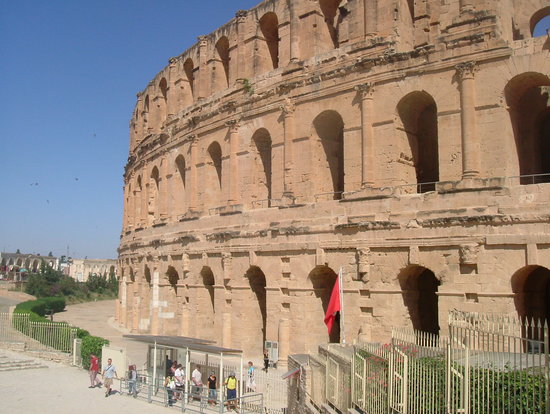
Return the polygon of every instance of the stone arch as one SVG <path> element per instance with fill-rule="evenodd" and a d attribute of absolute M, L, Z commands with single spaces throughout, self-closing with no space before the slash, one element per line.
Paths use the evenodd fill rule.
<path fill-rule="evenodd" d="M 344 174 L 344 123 L 342 117 L 338 112 L 331 110 L 327 110 L 318 115 L 313 121 L 314 137 L 318 138 L 312 141 L 313 148 L 312 154 L 313 156 L 312 167 L 315 172 L 315 178 L 317 181 L 314 186 L 319 194 L 332 193 L 332 199 L 341 199 L 344 188 L 345 181 Z"/>
<path fill-rule="evenodd" d="M 185 213 L 185 203 L 186 181 L 186 166 L 185 157 L 180 153 L 175 160 L 175 165 L 176 173 L 174 176 L 176 184 L 172 189 L 173 190 L 176 204 L 176 210 L 180 213 Z"/>
<path fill-rule="evenodd" d="M 550 88 L 550 76 L 535 72 L 525 72 L 514 77 L 506 84 L 504 93 L 509 111 L 519 164 L 519 175 L 524 176 L 529 175 L 537 177 L 521 177 L 520 184 L 528 184 L 540 182 L 550 182 L 550 175 L 539 175 L 546 174 L 550 174 L 550 124 L 550 102 L 549 98 Z"/>
<path fill-rule="evenodd" d="M 399 273 L 398 278 L 402 292 L 403 301 L 408 311 L 413 328 L 417 330 L 434 334 L 439 334 L 439 310 L 437 293 L 440 282 L 436 277 L 433 271 L 425 267 L 418 265 L 409 265 Z"/>
<path fill-rule="evenodd" d="M 215 292 L 214 288 L 215 284 L 215 277 L 211 268 L 207 266 L 203 266 L 200 272 L 200 276 L 202 281 L 203 289 L 200 289 L 197 296 L 199 318 L 202 319 L 199 325 L 204 329 L 204 333 L 207 336 L 213 336 L 214 334 L 213 329 L 215 321 L 215 316 L 216 312 L 215 307 Z"/>
<path fill-rule="evenodd" d="M 322 342 L 326 342 L 327 338 L 330 343 L 340 343 L 340 319 L 338 314 L 336 318 L 331 333 L 327 335 L 327 328 L 324 323 L 324 319 L 328 306 L 334 285 L 338 276 L 328 265 L 318 265 L 309 273 L 308 278 L 310 281 L 317 301 L 311 301 L 312 308 L 307 309 L 308 321 L 307 327 L 311 329 L 312 334 L 322 331 L 324 335 L 317 335 Z"/>
<path fill-rule="evenodd" d="M 147 284 L 151 285 L 152 280 L 151 276 L 151 272 L 149 267 L 150 266 L 146 265 L 144 267 L 144 279 Z"/>
<path fill-rule="evenodd" d="M 131 282 L 135 282 L 135 275 L 134 271 L 132 267 L 129 267 L 129 277 Z"/>
<path fill-rule="evenodd" d="M 143 191 L 142 178 L 140 174 L 136 178 L 136 184 L 134 192 L 134 214 L 135 218 L 134 220 L 136 228 L 140 226 L 142 221 L 142 203 Z"/>
<path fill-rule="evenodd" d="M 149 129 L 149 122 L 150 102 L 149 95 L 146 95 L 144 100 L 142 116 L 143 127 L 143 131 L 146 133 Z"/>
<path fill-rule="evenodd" d="M 530 265 L 522 268 L 515 272 L 511 279 L 511 284 L 512 290 L 515 294 L 514 299 L 516 309 L 518 314 L 521 318 L 525 318 L 550 322 L 550 269 L 537 265 Z"/>
<path fill-rule="evenodd" d="M 158 119 L 160 123 L 164 122 L 167 115 L 168 99 L 168 82 L 164 76 L 159 82 L 158 87 L 160 94 L 157 100 L 158 102 L 157 107 L 158 115 Z"/>
<path fill-rule="evenodd" d="M 32 272 L 35 273 L 38 271 L 40 265 L 40 261 L 38 259 L 34 259 L 32 263 Z"/>
<path fill-rule="evenodd" d="M 250 313 L 248 313 L 247 320 L 248 329 L 253 332 L 248 336 L 253 342 L 249 344 L 254 355 L 261 355 L 263 350 L 266 338 L 267 322 L 267 306 L 266 283 L 266 277 L 260 267 L 256 266 L 251 266 L 244 276 L 248 279 L 252 295 L 248 298 L 252 303 L 256 301 L 255 305 L 250 307 Z"/>
<path fill-rule="evenodd" d="M 166 275 L 170 286 L 175 294 L 177 294 L 177 287 L 180 277 L 179 279 L 179 274 L 176 269 L 172 266 L 171 265 L 167 267 Z"/>
<path fill-rule="evenodd" d="M 229 62 L 230 58 L 229 49 L 229 41 L 226 36 L 222 36 L 216 43 L 215 47 L 217 56 L 214 67 L 215 74 L 214 79 L 215 83 L 214 90 L 221 90 L 227 88 L 229 84 Z"/>
<path fill-rule="evenodd" d="M 339 48 L 338 29 L 340 24 L 343 17 L 339 12 L 339 7 L 342 0 L 319 0 L 319 4 L 324 17 L 324 18 L 328 32 L 329 38 L 334 48 Z"/>
<path fill-rule="evenodd" d="M 194 88 L 194 70 L 195 66 L 193 61 L 191 58 L 187 58 L 184 63 L 183 67 L 189 87 L 189 91 L 191 99 L 190 101 L 193 102 L 194 100 L 195 89 Z"/>
<path fill-rule="evenodd" d="M 411 183 L 414 173 L 414 182 L 418 183 L 417 192 L 433 191 L 435 187 L 435 182 L 439 181 L 439 160 L 437 107 L 435 101 L 431 95 L 424 91 L 414 91 L 403 97 L 397 105 L 397 112 L 401 123 L 399 128 L 406 137 L 408 144 L 406 152 L 401 155 L 405 165 L 409 165 L 409 169 L 405 171 L 406 180 Z"/>
<path fill-rule="evenodd" d="M 276 69 L 279 65 L 279 24 L 277 15 L 273 12 L 267 12 L 259 19 L 259 27 L 263 37 L 263 43 L 258 51 L 260 60 L 269 60 L 269 65 L 262 65 L 262 69 L 265 70 Z"/>
<path fill-rule="evenodd" d="M 213 141 L 207 149 L 208 159 L 205 165 L 205 179 L 204 183 L 205 199 L 205 207 L 209 208 L 218 206 L 221 202 L 222 186 L 222 150 L 220 145 L 217 141 Z"/>
<path fill-rule="evenodd" d="M 148 221 L 151 225 L 158 218 L 159 200 L 160 178 L 160 173 L 158 167 L 154 166 L 151 171 L 150 178 L 149 192 L 148 209 L 148 213 L 149 217 Z"/>
<path fill-rule="evenodd" d="M 252 137 L 254 160 L 254 180 L 256 187 L 254 194 L 257 198 L 257 200 L 267 200 L 267 206 L 269 206 L 272 195 L 272 143 L 271 136 L 268 130 L 264 128 L 261 128 L 256 131 Z"/>
<path fill-rule="evenodd" d="M 550 15 L 550 6 L 548 6 L 543 8 L 536 11 L 531 17 L 529 22 L 530 32 L 533 37 L 535 37 L 535 30 L 537 26 L 539 23 L 543 23 L 542 20 L 549 17 Z M 541 36 L 546 35 L 546 33 L 542 33 L 544 34 L 538 35 Z M 548 24 L 545 25 L 548 26 Z"/>

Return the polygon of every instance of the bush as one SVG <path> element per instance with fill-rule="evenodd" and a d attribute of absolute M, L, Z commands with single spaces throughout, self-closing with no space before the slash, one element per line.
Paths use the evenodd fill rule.
<path fill-rule="evenodd" d="M 89 331 L 85 330 L 86 329 L 77 328 L 77 338 L 81 339 L 85 338 L 85 337 L 90 335 Z"/>
<path fill-rule="evenodd" d="M 103 345 L 107 345 L 110 343 L 107 339 L 99 337 L 88 335 L 83 338 L 82 343 L 81 351 L 82 361 L 83 368 L 89 369 L 90 363 L 90 356 L 93 354 L 101 358 L 102 349 Z M 100 363 L 101 366 L 101 360 Z"/>
<path fill-rule="evenodd" d="M 64 298 L 60 297 L 47 297 L 39 299 L 23 302 L 18 304 L 15 309 L 15 312 L 22 313 L 27 313 L 31 312 L 43 317 L 51 312 L 55 313 L 63 311 L 65 308 L 66 303 Z"/>

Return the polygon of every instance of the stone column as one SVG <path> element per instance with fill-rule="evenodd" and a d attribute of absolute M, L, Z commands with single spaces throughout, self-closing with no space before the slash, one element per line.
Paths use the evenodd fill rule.
<path fill-rule="evenodd" d="M 480 168 L 479 153 L 480 145 L 476 130 L 475 95 L 475 82 L 474 75 L 477 67 L 475 62 L 467 62 L 456 65 L 457 73 L 460 80 L 461 125 L 462 151 L 463 178 L 473 178 L 478 177 Z"/>
<path fill-rule="evenodd" d="M 207 89 L 208 88 L 209 72 L 208 68 L 207 49 L 207 37 L 205 36 L 198 37 L 199 45 L 199 69 L 198 73 L 199 77 L 199 81 L 198 90 L 196 94 L 196 99 L 202 99 L 207 97 L 209 92 Z"/>
<path fill-rule="evenodd" d="M 284 147 L 283 151 L 284 165 L 284 171 L 283 178 L 284 182 L 283 191 L 283 196 L 292 196 L 293 191 L 292 168 L 293 170 L 292 150 L 293 140 L 295 136 L 295 107 L 292 101 L 288 97 L 280 108 L 283 112 L 284 122 Z"/>
<path fill-rule="evenodd" d="M 190 168 L 191 178 L 191 185 L 190 204 L 189 209 L 192 211 L 196 211 L 199 209 L 198 202 L 198 171 L 197 167 L 198 159 L 198 150 L 197 146 L 198 142 L 198 138 L 194 135 L 189 136 L 191 148 L 191 164 Z"/>
<path fill-rule="evenodd" d="M 232 317 L 230 312 L 225 312 L 223 313 L 222 336 L 222 347 L 230 348 L 232 346 L 231 343 L 232 318 Z"/>
<path fill-rule="evenodd" d="M 239 146 L 239 138 L 238 131 L 239 125 L 236 120 L 232 120 L 225 123 L 229 128 L 230 154 L 229 194 L 228 197 L 228 204 L 232 205 L 239 204 L 240 202 L 238 183 L 239 174 L 238 173 L 238 160 L 237 158 Z"/>
<path fill-rule="evenodd" d="M 278 334 L 279 348 L 279 357 L 278 366 L 285 368 L 288 364 L 288 357 L 290 350 L 290 323 L 289 319 L 281 318 L 279 322 L 279 330 Z"/>
<path fill-rule="evenodd" d="M 372 187 L 374 183 L 374 146 L 373 117 L 373 96 L 374 88 L 372 84 L 366 83 L 367 84 L 358 85 L 356 88 L 360 95 L 361 103 L 361 120 L 362 142 L 361 146 L 362 162 L 362 167 L 361 182 L 362 188 Z"/>
<path fill-rule="evenodd" d="M 246 62 L 245 47 L 245 24 L 248 11 L 244 10 L 238 10 L 235 15 L 237 23 L 237 77 L 242 79 L 247 78 Z"/>
<path fill-rule="evenodd" d="M 156 265 L 153 269 L 152 281 L 153 287 L 152 285 L 151 306 L 151 322 L 150 329 L 151 335 L 155 335 L 159 334 L 159 314 L 160 292 L 160 288 L 159 284 L 160 274 Z"/>
<path fill-rule="evenodd" d="M 290 23 L 289 25 L 290 35 L 290 63 L 296 62 L 300 60 L 299 44 L 300 40 L 299 31 L 299 19 L 298 14 L 296 11 L 296 2 L 293 0 L 289 0 L 288 3 Z"/>
<path fill-rule="evenodd" d="M 377 31 L 376 22 L 377 24 L 377 1 L 369 0 L 364 0 L 364 32 L 366 39 L 375 35 Z"/>
<path fill-rule="evenodd" d="M 167 116 L 174 115 L 176 111 L 177 105 L 177 99 L 176 86 L 175 84 L 178 76 L 177 71 L 177 62 L 175 58 L 170 58 L 169 63 L 169 77 L 168 84 L 167 99 L 166 112 Z"/>

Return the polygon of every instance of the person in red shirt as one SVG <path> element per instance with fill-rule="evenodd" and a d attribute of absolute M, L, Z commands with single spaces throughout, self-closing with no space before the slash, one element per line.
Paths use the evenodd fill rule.
<path fill-rule="evenodd" d="M 89 372 L 91 385 L 88 388 L 101 387 L 102 383 L 101 382 L 97 377 L 97 376 L 99 369 L 99 361 L 97 356 L 93 354 L 91 354 L 90 359 L 90 365 Z"/>

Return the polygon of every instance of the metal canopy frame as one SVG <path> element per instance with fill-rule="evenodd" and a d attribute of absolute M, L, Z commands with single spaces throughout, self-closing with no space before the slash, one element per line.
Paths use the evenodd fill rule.
<path fill-rule="evenodd" d="M 177 336 L 141 335 L 123 335 L 124 338 L 146 343 L 154 346 L 153 359 L 153 384 L 155 384 L 157 375 L 157 351 L 159 348 L 166 349 L 177 349 L 185 351 L 185 392 L 189 393 L 190 367 L 190 352 L 204 354 L 208 364 L 208 356 L 212 355 L 220 358 L 219 371 L 219 380 L 221 386 L 223 378 L 223 366 L 224 356 L 240 357 L 240 368 L 239 378 L 241 379 L 239 389 L 241 397 L 243 394 L 243 350 L 221 347 L 214 345 L 214 341 L 196 338 Z M 221 392 L 219 394 L 221 399 Z"/>

